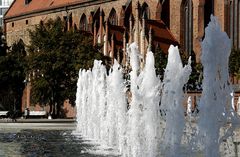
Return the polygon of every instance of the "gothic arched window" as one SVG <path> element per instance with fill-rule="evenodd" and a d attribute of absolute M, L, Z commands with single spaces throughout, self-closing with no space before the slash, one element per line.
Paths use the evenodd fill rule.
<path fill-rule="evenodd" d="M 142 6 L 141 13 L 141 17 L 139 18 L 142 18 L 145 13 L 145 16 L 148 20 L 150 17 L 150 11 L 147 3 L 145 1 Z"/>
<path fill-rule="evenodd" d="M 162 2 L 162 9 L 161 18 L 168 28 L 170 27 L 170 0 L 166 0 Z"/>
<path fill-rule="evenodd" d="M 232 41 L 232 45 L 236 48 L 240 48 L 240 34 L 239 30 L 240 24 L 240 0 L 230 0 L 229 5 L 229 17 L 230 21 L 229 30 L 229 35 Z"/>
<path fill-rule="evenodd" d="M 85 31 L 87 31 L 87 27 L 88 29 L 87 25 L 88 27 L 86 15 L 84 14 L 83 14 L 80 20 L 80 24 L 79 29 Z"/>
<path fill-rule="evenodd" d="M 110 13 L 109 16 L 109 23 L 112 25 L 117 25 L 118 24 L 117 19 L 117 17 L 116 10 L 113 8 Z"/>
<path fill-rule="evenodd" d="M 193 50 L 193 9 L 192 0 L 186 0 L 182 2 L 181 7 L 181 40 L 182 40 L 181 42 L 184 49 L 190 56 Z"/>
<path fill-rule="evenodd" d="M 72 13 L 70 13 L 69 18 L 69 29 L 72 29 L 73 25 Z"/>
<path fill-rule="evenodd" d="M 204 10 L 204 27 L 208 27 L 207 26 L 210 21 L 210 16 L 213 15 L 214 15 L 214 0 L 207 0 L 205 1 Z"/>

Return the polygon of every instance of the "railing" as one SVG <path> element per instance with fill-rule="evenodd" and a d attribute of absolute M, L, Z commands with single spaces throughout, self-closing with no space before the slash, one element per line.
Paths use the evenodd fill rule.
<path fill-rule="evenodd" d="M 8 111 L 0 111 L 0 116 L 7 116 Z"/>
<path fill-rule="evenodd" d="M 47 114 L 47 112 L 45 111 L 30 111 L 29 114 L 29 116 L 46 116 Z"/>

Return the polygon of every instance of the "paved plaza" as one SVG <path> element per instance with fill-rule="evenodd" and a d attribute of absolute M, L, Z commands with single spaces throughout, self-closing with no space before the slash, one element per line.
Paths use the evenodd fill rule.
<path fill-rule="evenodd" d="M 75 129 L 77 124 L 75 119 L 18 119 L 15 121 L 14 121 L 11 119 L 0 119 L 0 129 L 44 129 L 49 130 L 47 129 L 62 130 L 73 130 Z"/>

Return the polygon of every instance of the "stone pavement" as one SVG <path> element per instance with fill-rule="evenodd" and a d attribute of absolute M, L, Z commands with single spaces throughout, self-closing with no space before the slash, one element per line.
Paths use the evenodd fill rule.
<path fill-rule="evenodd" d="M 5 129 L 32 129 L 51 130 L 75 130 L 77 123 L 75 119 L 17 119 L 16 121 L 12 121 L 12 119 L 0 119 L 0 130 Z"/>
<path fill-rule="evenodd" d="M 11 120 L 13 119 L 7 118 L 2 118 L 4 119 L 0 119 L 0 123 L 76 123 L 76 119 L 46 119 L 42 118 L 38 119 L 34 118 L 36 119 L 21 119 L 23 118 L 16 119 L 16 121 Z"/>

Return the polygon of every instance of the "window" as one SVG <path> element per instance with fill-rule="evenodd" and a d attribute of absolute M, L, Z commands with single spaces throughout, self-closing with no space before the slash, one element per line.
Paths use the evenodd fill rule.
<path fill-rule="evenodd" d="M 144 15 L 145 13 L 145 16 L 148 20 L 150 17 L 150 11 L 148 6 L 147 3 L 144 2 L 142 6 L 141 13 L 141 17 L 140 17 L 141 19 Z"/>
<path fill-rule="evenodd" d="M 229 35 L 232 41 L 232 46 L 234 46 L 236 48 L 240 48 L 240 40 L 239 38 L 240 34 L 239 30 L 240 24 L 240 14 L 239 16 L 240 12 L 239 8 L 240 6 L 240 0 L 230 0 L 229 5 L 229 14 L 230 18 L 229 16 L 230 21 L 229 30 Z"/>
<path fill-rule="evenodd" d="M 32 0 L 25 0 L 25 5 L 29 4 Z"/>
<path fill-rule="evenodd" d="M 205 0 L 204 11 L 204 27 L 208 27 L 207 26 L 210 21 L 210 18 L 211 14 L 214 15 L 214 0 L 207 0 L 206 2 Z"/>
<path fill-rule="evenodd" d="M 8 8 L 0 8 L 0 15 L 4 15 L 6 13 L 7 9 Z"/>
<path fill-rule="evenodd" d="M 170 0 L 166 0 L 162 2 L 163 4 L 162 5 L 162 9 L 161 18 L 164 23 L 165 23 L 168 28 L 170 28 Z"/>
<path fill-rule="evenodd" d="M 2 11 L 3 14 L 1 15 L 5 15 L 6 11 L 7 13 L 8 8 L 3 8 Z"/>
<path fill-rule="evenodd" d="M 12 0 L 0 0 L 0 5 L 5 6 L 10 6 L 12 2 Z"/>
<path fill-rule="evenodd" d="M 80 24 L 79 29 L 85 31 L 87 31 L 87 19 L 85 14 L 83 14 L 80 20 Z"/>
<path fill-rule="evenodd" d="M 3 19 L 4 18 L 0 17 L 0 26 L 4 25 L 3 24 Z"/>
<path fill-rule="evenodd" d="M 28 20 L 26 20 L 26 25 L 28 25 Z"/>
<path fill-rule="evenodd" d="M 72 29 L 73 25 L 72 13 L 70 13 L 68 23 L 69 21 L 69 29 Z"/>
<path fill-rule="evenodd" d="M 182 2 L 181 9 L 181 27 L 182 25 L 181 32 L 181 42 L 184 49 L 188 54 L 188 55 L 192 55 L 191 54 L 193 50 L 193 9 L 192 0 L 186 0 Z"/>
<path fill-rule="evenodd" d="M 68 27 L 67 16 L 63 16 L 64 26 L 64 31 L 67 31 L 68 29 Z"/>
<path fill-rule="evenodd" d="M 113 8 L 110 13 L 109 16 L 109 23 L 112 25 L 117 25 L 117 15 L 115 9 Z"/>
<path fill-rule="evenodd" d="M 12 22 L 12 27 L 14 27 L 14 22 Z"/>
<path fill-rule="evenodd" d="M 103 51 L 105 56 L 107 56 L 107 52 L 108 54 L 107 49 L 107 45 L 108 47 L 107 42 L 107 36 L 105 35 L 103 36 L 104 42 L 104 51 Z"/>
<path fill-rule="evenodd" d="M 99 34 L 98 36 L 97 40 L 98 39 L 97 41 L 100 45 L 101 41 L 101 38 Z"/>

